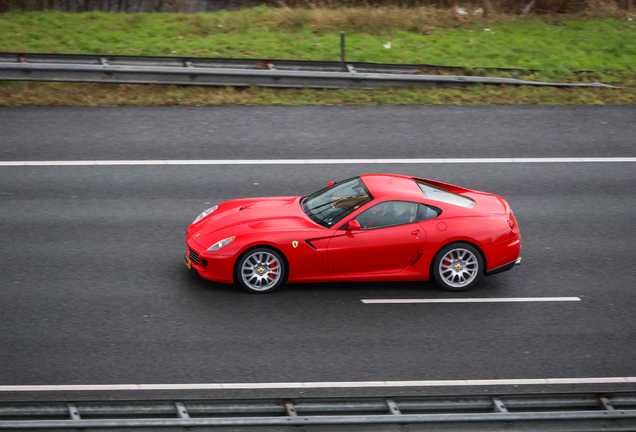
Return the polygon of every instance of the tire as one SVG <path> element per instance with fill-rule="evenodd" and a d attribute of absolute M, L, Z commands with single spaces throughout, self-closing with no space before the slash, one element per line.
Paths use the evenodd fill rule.
<path fill-rule="evenodd" d="M 251 293 L 265 293 L 272 292 L 280 286 L 285 283 L 286 275 L 286 263 L 280 253 L 272 249 L 261 247 L 250 250 L 242 255 L 237 262 L 235 269 L 235 280 L 242 288 Z"/>
<path fill-rule="evenodd" d="M 466 243 L 452 243 L 442 248 L 436 255 L 432 264 L 432 270 L 435 281 L 442 289 L 449 291 L 464 291 L 472 288 L 479 283 L 484 273 L 484 265 L 482 256 L 478 249 L 471 245 Z"/>

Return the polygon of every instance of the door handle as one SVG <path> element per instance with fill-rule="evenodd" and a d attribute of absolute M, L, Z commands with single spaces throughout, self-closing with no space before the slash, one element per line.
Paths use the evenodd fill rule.
<path fill-rule="evenodd" d="M 411 235 L 419 235 L 420 230 L 419 232 L 419 230 L 415 230 L 411 232 Z"/>

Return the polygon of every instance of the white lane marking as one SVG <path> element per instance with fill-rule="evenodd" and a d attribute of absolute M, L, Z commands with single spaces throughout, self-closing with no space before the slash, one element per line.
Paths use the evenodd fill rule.
<path fill-rule="evenodd" d="M 636 383 L 636 377 L 600 377 L 598 378 L 551 378 L 529 379 L 501 379 L 479 380 L 438 380 L 416 381 L 370 381 L 348 382 L 292 382 L 270 383 L 224 383 L 192 384 L 126 384 L 104 385 L 8 385 L 0 386 L 0 392 L 39 392 L 62 391 L 116 391 L 139 390 L 207 390 L 259 389 L 322 388 L 372 388 L 395 387 L 429 387 L 452 386 L 488 386 L 511 385 L 547 385 L 570 384 L 601 384 L 624 383 Z"/>
<path fill-rule="evenodd" d="M 566 302 L 581 301 L 580 297 L 516 297 L 514 298 L 452 298 L 430 299 L 362 299 L 361 302 L 367 304 L 399 304 L 422 303 L 492 303 L 515 302 Z"/>
<path fill-rule="evenodd" d="M 0 166 L 107 166 L 130 165 L 291 165 L 314 164 L 451 164 L 474 163 L 603 163 L 636 162 L 636 157 L 598 157 L 587 158 L 463 158 L 453 159 L 449 158 L 413 159 L 284 159 L 262 160 L 80 160 L 58 161 L 0 161 Z"/>

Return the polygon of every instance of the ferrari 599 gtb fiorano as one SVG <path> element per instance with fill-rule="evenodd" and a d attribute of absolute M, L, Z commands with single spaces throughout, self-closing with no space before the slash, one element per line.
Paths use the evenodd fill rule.
<path fill-rule="evenodd" d="M 223 283 L 236 283 L 249 292 L 260 293 L 270 292 L 285 283 L 344 281 L 434 281 L 445 290 L 460 291 L 474 287 L 483 276 L 506 271 L 521 263 L 519 228 L 508 203 L 498 196 L 421 178 L 383 174 L 368 174 L 328 184 L 326 188 L 307 196 L 255 198 L 240 199 L 224 202 L 202 212 L 187 229 L 185 261 L 188 268 L 194 268 L 204 278 Z"/>

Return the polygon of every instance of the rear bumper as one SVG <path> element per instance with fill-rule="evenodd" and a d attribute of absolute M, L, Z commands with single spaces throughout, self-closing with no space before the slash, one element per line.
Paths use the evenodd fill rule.
<path fill-rule="evenodd" d="M 486 272 L 485 275 L 488 276 L 510 270 L 514 267 L 518 265 L 521 265 L 522 259 L 523 258 L 519 257 L 514 261 L 499 267 Z"/>
<path fill-rule="evenodd" d="M 520 257 L 521 245 L 521 240 L 518 234 L 516 236 L 507 240 L 483 247 L 483 251 L 486 258 L 487 265 L 485 274 L 488 275 L 502 272 L 503 271 L 510 270 L 515 264 L 516 260 Z"/>

